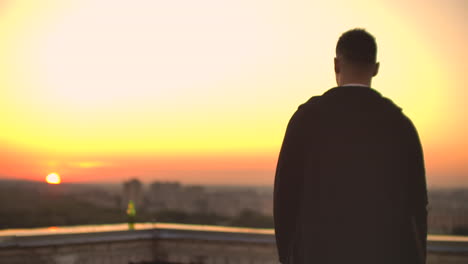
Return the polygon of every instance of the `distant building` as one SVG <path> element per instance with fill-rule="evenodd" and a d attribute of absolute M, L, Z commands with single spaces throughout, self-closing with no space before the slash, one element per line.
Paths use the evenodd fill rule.
<path fill-rule="evenodd" d="M 144 199 L 143 185 L 142 184 L 138 179 L 132 179 L 123 183 L 123 196 L 122 203 L 121 205 L 122 209 L 126 209 L 130 200 L 132 200 L 137 210 L 137 214 L 139 208 L 142 208 Z"/>
<path fill-rule="evenodd" d="M 157 211 L 167 209 L 180 209 L 182 201 L 181 200 L 182 187 L 180 183 L 176 182 L 162 182 L 156 181 L 151 184 L 149 190 L 149 209 L 152 211 Z"/>
<path fill-rule="evenodd" d="M 183 185 L 178 182 L 164 182 L 156 181 L 151 184 L 147 194 L 148 196 L 148 203 L 145 208 L 152 212 L 157 212 L 163 210 L 173 210 L 182 211 L 190 213 L 214 213 L 225 216 L 233 217 L 239 214 L 242 210 L 247 209 L 267 215 L 272 215 L 272 191 L 267 194 L 260 193 L 250 188 L 237 188 L 218 190 L 214 190 L 207 187 L 192 185 Z"/>

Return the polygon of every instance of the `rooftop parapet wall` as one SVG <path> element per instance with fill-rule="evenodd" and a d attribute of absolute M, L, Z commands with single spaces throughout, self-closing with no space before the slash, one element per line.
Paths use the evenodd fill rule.
<path fill-rule="evenodd" d="M 125 230 L 126 225 L 89 226 L 49 229 L 24 230 L 13 235 L 14 231 L 0 231 L 0 263 L 11 264 L 27 263 L 62 264 L 70 264 L 107 263 L 111 264 L 146 263 L 194 263 L 227 264 L 234 263 L 238 264 L 247 263 L 253 264 L 270 263 L 278 263 L 273 230 L 257 229 L 231 228 L 204 226 L 164 224 L 138 224 L 137 230 L 131 231 Z M 468 237 L 440 236 L 430 236 L 428 246 L 428 264 L 449 264 L 468 263 Z"/>

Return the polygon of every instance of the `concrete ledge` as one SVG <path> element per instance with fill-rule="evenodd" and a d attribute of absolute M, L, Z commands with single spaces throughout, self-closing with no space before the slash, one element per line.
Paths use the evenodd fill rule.
<path fill-rule="evenodd" d="M 155 239 L 185 239 L 207 241 L 220 241 L 242 243 L 258 243 L 275 244 L 275 240 L 274 235 L 268 234 L 246 233 L 238 233 L 215 231 L 197 231 L 187 230 L 165 229 L 156 229 Z"/>
<path fill-rule="evenodd" d="M 172 224 L 158 224 L 151 227 L 140 230 L 127 230 L 96 232 L 82 233 L 62 233 L 41 235 L 36 233 L 30 236 L 23 234 L 20 236 L 0 236 L 0 248 L 17 247 L 28 247 L 55 246 L 67 244 L 82 244 L 120 241 L 157 239 L 174 240 L 182 239 L 208 241 L 221 241 L 241 243 L 256 243 L 275 244 L 275 240 L 273 230 L 269 232 L 263 229 L 233 228 L 229 227 L 207 226 L 184 225 Z M 428 252 L 468 253 L 468 237 L 436 235 L 428 235 Z"/>
<path fill-rule="evenodd" d="M 166 229 L 153 229 L 149 230 L 144 230 L 122 231 L 92 233 L 74 234 L 39 235 L 33 236 L 13 236 L 0 238 L 0 248 L 17 247 L 31 247 L 54 246 L 72 244 L 83 244 L 107 242 L 154 239 L 177 240 L 183 239 L 188 240 L 215 241 L 221 241 L 241 243 L 260 243 L 275 244 L 275 239 L 273 235 L 263 234 L 256 234 L 236 233 L 213 231 L 198 231 L 188 230 Z"/>
<path fill-rule="evenodd" d="M 17 247 L 33 247 L 56 246 L 62 245 L 83 244 L 96 243 L 121 241 L 142 240 L 150 240 L 155 239 L 156 230 L 137 230 L 135 231 L 119 231 L 95 233 L 73 234 L 40 235 L 34 236 L 17 236 L 5 237 L 0 240 L 0 248 Z"/>

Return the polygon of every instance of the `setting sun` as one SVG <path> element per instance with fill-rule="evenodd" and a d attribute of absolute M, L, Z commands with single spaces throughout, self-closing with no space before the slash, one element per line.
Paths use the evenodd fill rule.
<path fill-rule="evenodd" d="M 56 173 L 53 173 L 49 174 L 46 178 L 46 182 L 50 184 L 59 184 L 61 183 L 61 179 L 59 175 Z"/>

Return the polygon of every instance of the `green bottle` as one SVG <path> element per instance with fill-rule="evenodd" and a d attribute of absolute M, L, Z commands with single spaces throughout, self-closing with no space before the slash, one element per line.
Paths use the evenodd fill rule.
<path fill-rule="evenodd" d="M 135 218 L 136 214 L 136 210 L 134 204 L 132 200 L 130 200 L 128 204 L 127 211 L 126 211 L 128 218 L 128 222 L 129 230 L 134 230 Z"/>

